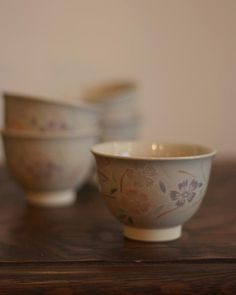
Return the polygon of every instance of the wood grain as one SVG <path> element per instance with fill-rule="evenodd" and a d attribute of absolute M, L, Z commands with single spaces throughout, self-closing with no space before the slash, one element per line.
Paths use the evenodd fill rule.
<path fill-rule="evenodd" d="M 56 265 L 41 264 L 37 265 L 31 264 L 2 266 L 0 274 L 1 294 L 84 294 L 155 294 L 185 294 L 233 294 L 236 289 L 236 264 L 224 264 L 219 265 L 215 264 L 198 263 L 190 264 L 179 263 L 153 264 L 128 263 L 124 265 L 120 264 L 111 264 L 77 263 L 60 263 Z"/>
<path fill-rule="evenodd" d="M 121 225 L 110 215 L 96 189 L 91 187 L 85 187 L 78 193 L 78 201 L 74 206 L 57 209 L 43 209 L 28 207 L 24 201 L 24 194 L 21 188 L 10 178 L 5 169 L 0 169 L 0 294 L 93 294 L 96 290 L 96 294 L 151 294 L 155 291 L 159 294 L 236 294 L 236 181 L 236 161 L 215 164 L 207 194 L 199 211 L 185 226 L 182 238 L 174 242 L 151 243 L 134 242 L 123 238 Z"/>

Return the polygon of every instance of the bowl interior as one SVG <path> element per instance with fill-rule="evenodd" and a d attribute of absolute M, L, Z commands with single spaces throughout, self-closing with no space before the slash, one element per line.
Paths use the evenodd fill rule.
<path fill-rule="evenodd" d="M 192 144 L 163 143 L 153 142 L 152 143 L 138 142 L 132 141 L 134 142 L 109 142 L 101 144 L 95 145 L 92 150 L 94 154 L 112 157 L 119 158 L 136 159 L 164 159 L 171 158 L 176 159 L 198 157 L 213 156 L 215 153 L 215 151 L 209 148 L 198 145 Z"/>

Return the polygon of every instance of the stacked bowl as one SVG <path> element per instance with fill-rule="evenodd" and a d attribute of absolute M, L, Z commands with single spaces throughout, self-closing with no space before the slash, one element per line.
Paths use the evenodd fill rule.
<path fill-rule="evenodd" d="M 17 181 L 22 185 L 26 192 L 27 201 L 31 204 L 38 206 L 45 206 L 49 207 L 58 206 L 62 206 L 72 204 L 76 199 L 76 189 L 80 188 L 89 175 L 92 163 L 92 158 L 89 151 L 91 146 L 97 141 L 97 127 L 99 114 L 96 110 L 85 104 L 74 102 L 57 101 L 53 100 L 10 93 L 4 93 L 5 109 L 5 126 L 2 134 L 7 163 L 10 171 Z"/>
<path fill-rule="evenodd" d="M 84 97 L 87 102 L 95 106 L 99 109 L 101 113 L 100 128 L 101 132 L 101 136 L 100 141 L 105 141 L 135 139 L 138 137 L 140 125 L 140 116 L 139 112 L 137 108 L 136 91 L 136 85 L 132 82 L 116 82 L 112 83 L 108 83 L 88 90 Z"/>

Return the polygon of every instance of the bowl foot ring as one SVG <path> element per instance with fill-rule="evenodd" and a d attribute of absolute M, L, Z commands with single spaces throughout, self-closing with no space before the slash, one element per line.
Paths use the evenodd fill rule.
<path fill-rule="evenodd" d="M 151 229 L 137 228 L 128 226 L 124 226 L 123 232 L 125 237 L 129 238 L 129 239 L 141 241 L 152 242 L 169 241 L 177 239 L 181 236 L 182 228 L 181 224 L 180 226 L 170 227 L 171 228 Z"/>
<path fill-rule="evenodd" d="M 73 204 L 76 200 L 76 192 L 73 190 L 62 190 L 58 191 L 49 191 L 51 192 L 45 191 L 27 191 L 26 196 L 28 203 L 34 206 L 41 207 L 61 207 Z"/>

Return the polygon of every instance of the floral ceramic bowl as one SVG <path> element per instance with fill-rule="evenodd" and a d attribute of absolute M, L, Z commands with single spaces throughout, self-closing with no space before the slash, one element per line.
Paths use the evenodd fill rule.
<path fill-rule="evenodd" d="M 105 124 L 101 124 L 101 142 L 113 141 L 130 140 L 137 139 L 139 135 L 139 132 L 141 124 L 141 118 L 138 116 L 134 116 L 127 120 L 122 120 L 119 122 L 110 122 Z"/>
<path fill-rule="evenodd" d="M 89 150 L 92 145 L 96 143 L 96 133 L 92 131 L 86 131 L 80 132 L 78 131 L 62 133 L 55 132 L 52 134 L 39 134 L 24 132 L 3 131 L 2 134 L 4 142 L 4 147 L 8 166 L 10 171 L 19 183 L 23 186 L 26 191 L 27 199 L 31 204 L 46 206 L 61 206 L 75 202 L 75 189 L 81 186 L 88 177 L 93 160 Z"/>
<path fill-rule="evenodd" d="M 129 238 L 144 241 L 165 241 L 179 238 L 181 234 L 182 225 L 193 216 L 199 207 L 204 196 L 207 188 L 213 156 L 215 155 L 215 151 L 211 149 L 197 145 L 177 144 L 146 143 L 138 142 L 112 142 L 95 145 L 91 150 L 96 159 L 98 176 L 102 194 L 110 210 L 124 226 L 124 235 Z"/>
<path fill-rule="evenodd" d="M 28 131 L 38 131 L 41 133 L 72 130 L 84 128 L 84 126 L 89 129 L 96 128 L 99 120 L 99 112 L 95 109 L 85 104 L 74 102 L 69 102 L 46 99 L 11 93 L 4 93 L 5 107 L 5 129 L 9 130 Z"/>

